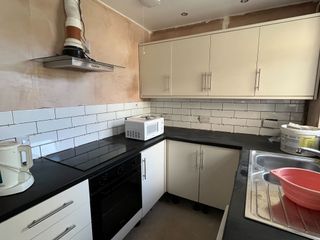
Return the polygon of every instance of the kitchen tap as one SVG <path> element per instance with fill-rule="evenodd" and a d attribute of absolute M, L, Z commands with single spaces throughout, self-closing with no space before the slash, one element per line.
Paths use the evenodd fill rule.
<path fill-rule="evenodd" d="M 320 151 L 312 148 L 302 147 L 301 147 L 296 151 L 298 154 L 302 154 L 304 152 L 308 152 L 318 157 L 319 159 L 320 157 Z M 319 162 L 320 164 L 320 159 Z"/>

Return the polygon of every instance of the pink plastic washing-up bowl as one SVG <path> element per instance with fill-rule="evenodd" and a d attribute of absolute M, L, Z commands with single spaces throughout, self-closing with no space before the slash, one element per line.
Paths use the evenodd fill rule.
<path fill-rule="evenodd" d="M 285 195 L 292 201 L 301 206 L 307 208 L 318 211 L 320 211 L 320 173 L 311 170 L 307 170 L 298 168 L 281 168 L 277 169 L 271 170 L 271 173 L 279 179 Z"/>

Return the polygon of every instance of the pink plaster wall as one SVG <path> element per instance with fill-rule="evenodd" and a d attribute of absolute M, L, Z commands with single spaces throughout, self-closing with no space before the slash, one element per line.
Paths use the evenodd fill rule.
<path fill-rule="evenodd" d="M 118 65 L 124 66 L 124 69 L 118 68 L 112 73 L 91 73 L 75 72 L 64 70 L 56 70 L 43 68 L 41 64 L 30 61 L 30 59 L 53 55 L 62 52 L 64 37 L 64 19 L 63 0 L 40 1 L 36 0 L 12 0 L 3 2 L 0 11 L 0 111 L 49 107 L 74 106 L 78 105 L 138 101 L 139 97 L 139 82 L 138 43 L 149 37 L 148 33 L 130 21 L 114 12 L 96 0 L 88 0 L 82 1 L 83 16 L 86 26 L 86 35 L 91 45 L 91 57 L 97 60 Z"/>

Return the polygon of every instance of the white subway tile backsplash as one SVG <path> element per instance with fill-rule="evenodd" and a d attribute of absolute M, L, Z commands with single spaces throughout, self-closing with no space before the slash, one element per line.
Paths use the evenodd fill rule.
<path fill-rule="evenodd" d="M 290 113 L 276 112 L 261 112 L 261 119 L 270 119 L 285 120 L 289 121 L 290 117 Z"/>
<path fill-rule="evenodd" d="M 70 107 L 56 108 L 55 112 L 56 114 L 56 118 L 64 118 L 78 116 L 85 115 L 85 107 L 83 106 L 78 106 L 76 107 Z"/>
<path fill-rule="evenodd" d="M 211 117 L 210 119 L 210 123 L 215 124 L 222 124 L 222 118 L 216 117 Z"/>
<path fill-rule="evenodd" d="M 191 123 L 189 122 L 174 121 L 173 122 L 173 126 L 175 127 L 186 128 L 190 128 L 191 127 Z"/>
<path fill-rule="evenodd" d="M 131 116 L 132 116 L 132 110 L 122 110 L 124 111 L 120 111 L 116 112 L 116 118 L 118 119 L 125 118 Z"/>
<path fill-rule="evenodd" d="M 38 130 L 39 133 L 46 132 L 63 129 L 72 127 L 71 118 L 66 118 L 62 119 L 50 120 L 45 121 L 41 121 L 37 122 L 37 126 Z"/>
<path fill-rule="evenodd" d="M 88 115 L 86 116 L 72 117 L 72 124 L 74 127 L 79 126 L 85 125 L 93 123 L 96 123 L 97 121 L 97 116 L 95 115 Z"/>
<path fill-rule="evenodd" d="M 110 112 L 106 113 L 98 114 L 97 117 L 98 122 L 106 121 L 116 119 L 116 113 L 114 112 Z"/>
<path fill-rule="evenodd" d="M 278 136 L 280 133 L 280 129 L 275 129 L 265 128 L 261 128 L 260 131 L 260 135 L 267 136 Z"/>
<path fill-rule="evenodd" d="M 256 119 L 260 119 L 261 115 L 260 112 L 246 111 L 236 111 L 235 113 L 235 117 L 238 118 L 245 118 Z"/>
<path fill-rule="evenodd" d="M 251 134 L 255 135 L 259 135 L 259 129 L 261 128 L 255 127 L 247 127 L 239 126 L 235 126 L 234 128 L 234 132 L 237 133 Z"/>
<path fill-rule="evenodd" d="M 32 147 L 31 152 L 32 150 L 32 157 L 33 159 L 37 159 L 41 157 L 41 153 L 40 148 L 39 146 L 35 147 Z"/>
<path fill-rule="evenodd" d="M 50 109 L 43 109 L 27 110 L 13 111 L 13 115 L 14 123 L 16 124 L 30 122 L 38 121 L 43 120 L 55 119 L 55 113 L 53 108 L 48 108 Z"/>
<path fill-rule="evenodd" d="M 78 127 L 72 128 L 61 130 L 60 130 L 57 132 L 58 136 L 58 140 L 62 140 L 79 136 L 86 134 L 86 128 L 85 126 L 82 126 Z"/>
<path fill-rule="evenodd" d="M 200 102 L 182 102 L 182 108 L 192 108 L 199 109 L 200 107 Z"/>
<path fill-rule="evenodd" d="M 205 116 L 211 116 L 211 112 L 210 110 L 200 109 L 192 109 L 191 111 L 191 115 L 195 115 L 200 116 L 198 115 Z"/>
<path fill-rule="evenodd" d="M 233 133 L 234 131 L 234 126 L 230 125 L 213 124 L 212 124 L 211 126 L 211 130 L 213 131 L 228 132 Z"/>
<path fill-rule="evenodd" d="M 85 106 L 85 111 L 86 115 L 95 114 L 101 113 L 105 113 L 107 110 L 107 105 L 103 104 L 104 105 L 95 105 Z"/>
<path fill-rule="evenodd" d="M 124 119 L 120 119 L 116 120 L 108 121 L 108 128 L 118 127 L 124 125 Z"/>
<path fill-rule="evenodd" d="M 54 142 L 58 140 L 57 136 L 57 132 L 55 131 L 52 132 L 40 133 L 41 134 L 31 135 L 29 137 L 30 144 L 32 147 L 37 146 L 38 146 Z"/>
<path fill-rule="evenodd" d="M 210 117 L 209 121 L 212 131 L 239 132 L 258 135 L 262 126 L 262 120 L 267 119 L 278 119 L 278 122 L 283 124 L 291 120 L 302 124 L 304 120 L 304 109 L 305 101 L 287 100 L 263 100 L 255 99 L 251 100 L 217 99 L 152 99 L 150 105 L 152 106 L 150 110 L 152 114 L 157 114 L 165 116 L 165 126 L 172 126 L 204 129 L 208 129 L 207 120 L 199 121 L 199 117 L 203 119 Z M 274 134 L 275 131 L 270 131 L 262 129 L 260 134 Z"/>
<path fill-rule="evenodd" d="M 303 112 L 304 110 L 304 105 L 302 104 L 295 104 L 289 103 L 291 104 L 276 104 L 276 112 Z"/>
<path fill-rule="evenodd" d="M 141 109 L 133 109 L 131 110 L 132 114 L 132 116 L 140 115 L 144 114 L 144 110 L 140 108 Z M 149 112 L 150 114 L 150 111 Z"/>
<path fill-rule="evenodd" d="M 72 148 L 74 147 L 74 143 L 73 139 L 68 139 L 66 140 L 60 141 L 44 145 L 40 146 L 42 156 L 44 156 L 57 152 Z"/>
<path fill-rule="evenodd" d="M 99 137 L 97 132 L 93 133 L 77 137 L 74 138 L 74 143 L 75 147 L 91 142 L 99 140 Z"/>
<path fill-rule="evenodd" d="M 36 123 L 32 122 L 34 123 L 27 123 L 19 124 L 15 125 L 5 126 L 0 127 L 0 140 L 11 139 L 11 138 L 28 136 L 28 135 L 37 133 Z"/>
<path fill-rule="evenodd" d="M 251 119 L 247 119 L 246 121 L 246 125 L 250 127 L 261 127 L 262 122 L 261 120 Z"/>
<path fill-rule="evenodd" d="M 212 110 L 211 115 L 211 116 L 218 117 L 234 117 L 234 111 L 230 111 L 218 110 Z"/>
<path fill-rule="evenodd" d="M 173 110 L 172 108 L 172 112 L 175 114 L 186 115 L 190 115 L 191 114 L 191 110 L 189 109 L 181 108 L 183 109 L 178 109 L 174 108 Z M 152 109 L 151 112 L 153 112 Z"/>
<path fill-rule="evenodd" d="M 222 110 L 222 103 L 218 103 L 206 102 L 201 102 L 200 104 L 200 108 L 203 109 L 218 110 Z"/>
<path fill-rule="evenodd" d="M 109 112 L 113 112 L 117 111 L 124 110 L 124 104 L 122 103 L 118 103 L 120 104 L 108 104 L 107 107 L 107 111 Z"/>
<path fill-rule="evenodd" d="M 108 128 L 108 123 L 106 122 L 99 122 L 101 123 L 90 124 L 86 126 L 87 130 L 87 134 L 88 133 L 96 132 L 104 130 Z"/>
<path fill-rule="evenodd" d="M 209 123 L 191 123 L 191 128 L 195 129 L 210 130 L 211 130 L 211 124 Z"/>
<path fill-rule="evenodd" d="M 114 135 L 113 133 L 113 129 L 105 129 L 107 130 L 99 131 L 98 134 L 99 139 L 107 138 L 112 136 Z"/>
<path fill-rule="evenodd" d="M 230 118 L 223 118 L 222 120 L 222 124 L 226 125 L 241 126 L 245 126 L 246 124 L 246 119 L 242 119 Z"/>
<path fill-rule="evenodd" d="M 256 103 L 254 104 L 248 104 L 248 110 L 251 111 L 275 111 L 275 104 L 264 104 Z"/>
<path fill-rule="evenodd" d="M 129 103 L 125 103 L 124 105 L 124 109 L 127 110 L 135 109 L 136 108 L 140 108 L 138 107 L 142 108 L 143 107 L 138 105 L 140 104 L 136 102 L 133 102 Z"/>
<path fill-rule="evenodd" d="M 246 104 L 230 103 L 223 103 L 223 110 L 246 110 L 248 109 L 248 105 Z"/>
<path fill-rule="evenodd" d="M 6 125 L 13 124 L 13 121 L 12 112 L 8 111 L 9 112 L 0 112 L 0 126 L 2 125 Z"/>

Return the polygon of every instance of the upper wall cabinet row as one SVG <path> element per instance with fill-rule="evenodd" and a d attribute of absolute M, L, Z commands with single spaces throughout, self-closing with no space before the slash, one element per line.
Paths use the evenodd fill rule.
<path fill-rule="evenodd" d="M 231 98 L 265 98 L 314 99 L 317 86 L 317 73 L 319 60 L 320 40 L 320 14 L 315 14 L 308 17 L 289 19 L 246 28 L 232 29 L 222 32 L 169 41 L 146 44 L 140 46 L 140 69 L 141 97 L 196 97 Z"/>

